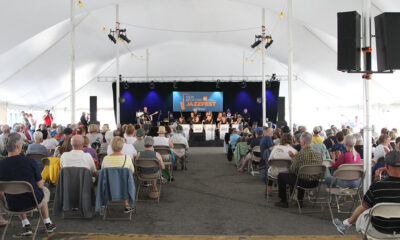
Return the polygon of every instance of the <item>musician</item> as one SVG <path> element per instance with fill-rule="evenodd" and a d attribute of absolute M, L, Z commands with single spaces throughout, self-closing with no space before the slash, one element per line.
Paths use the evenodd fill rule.
<path fill-rule="evenodd" d="M 247 108 L 244 108 L 242 116 L 243 117 L 243 121 L 247 123 L 251 122 L 250 121 L 250 114 L 248 112 Z"/>
<path fill-rule="evenodd" d="M 200 119 L 200 117 L 198 114 L 195 118 L 195 120 L 193 124 L 201 124 L 202 123 Z"/>
<path fill-rule="evenodd" d="M 217 116 L 216 123 L 218 127 L 220 122 L 221 122 L 222 118 L 222 112 L 219 112 Z"/>
<path fill-rule="evenodd" d="M 237 115 L 237 119 L 236 124 L 243 124 L 243 120 L 241 115 Z"/>
<path fill-rule="evenodd" d="M 143 113 L 141 117 L 141 123 L 143 124 L 147 122 L 148 123 L 152 121 L 152 116 L 158 113 L 159 112 L 152 113 L 154 114 L 149 114 L 148 111 L 147 107 L 144 107 L 143 109 Z"/>
<path fill-rule="evenodd" d="M 210 114 L 208 114 L 206 118 L 206 119 L 203 120 L 203 124 L 213 124 L 214 123 L 212 118 Z"/>
<path fill-rule="evenodd" d="M 169 123 L 171 124 L 175 122 L 177 121 L 175 120 L 174 117 L 173 113 L 170 113 L 169 116 Z"/>
<path fill-rule="evenodd" d="M 198 113 L 197 109 L 194 109 L 194 115 L 197 117 L 198 116 L 200 120 L 201 123 L 202 119 L 201 113 Z"/>
<path fill-rule="evenodd" d="M 235 113 L 234 114 L 231 118 L 231 124 L 236 124 L 237 123 L 238 115 L 239 114 Z"/>
<path fill-rule="evenodd" d="M 181 124 L 186 124 L 186 122 L 182 116 L 180 118 L 179 116 L 178 123 Z"/>
<path fill-rule="evenodd" d="M 194 124 L 195 122 L 196 117 L 194 113 L 195 112 L 191 112 L 189 117 L 188 120 L 188 121 L 190 124 Z"/>

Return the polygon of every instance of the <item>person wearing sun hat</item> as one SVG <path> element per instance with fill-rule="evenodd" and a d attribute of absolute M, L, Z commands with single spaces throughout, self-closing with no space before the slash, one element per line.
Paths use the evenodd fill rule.
<path fill-rule="evenodd" d="M 154 142 L 154 146 L 170 146 L 168 147 L 173 148 L 173 145 L 169 138 L 168 138 L 164 135 L 167 133 L 165 127 L 163 126 L 159 126 L 158 131 L 158 137 L 155 137 L 153 138 Z"/>

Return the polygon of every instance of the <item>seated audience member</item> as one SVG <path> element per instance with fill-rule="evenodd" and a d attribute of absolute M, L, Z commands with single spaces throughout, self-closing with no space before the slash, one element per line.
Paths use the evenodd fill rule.
<path fill-rule="evenodd" d="M 314 127 L 313 132 L 312 142 L 313 144 L 318 143 L 323 143 L 324 141 L 324 139 L 319 135 L 322 130 L 319 126 L 315 126 L 317 127 Z"/>
<path fill-rule="evenodd" d="M 134 147 L 133 144 L 127 144 L 125 143 L 121 151 L 121 153 L 128 155 L 129 155 L 131 159 L 134 159 L 137 154 L 137 152 Z M 111 155 L 112 153 L 112 149 L 110 143 L 107 148 L 107 155 Z M 114 137 L 116 137 L 117 136 L 115 130 L 114 133 Z"/>
<path fill-rule="evenodd" d="M 280 139 L 282 134 L 282 130 L 280 128 L 276 128 L 273 133 L 273 138 L 272 136 L 274 144 L 276 145 L 280 143 Z"/>
<path fill-rule="evenodd" d="M 331 158 L 332 160 L 336 160 L 339 156 L 342 153 L 346 152 L 346 148 L 344 146 L 344 142 L 343 144 L 344 139 L 344 135 L 343 132 L 338 132 L 336 135 L 337 143 L 332 146 L 331 153 Z"/>
<path fill-rule="evenodd" d="M 56 148 L 54 155 L 54 157 L 61 157 L 62 154 L 66 152 L 70 152 L 72 149 L 71 141 L 71 137 L 69 137 L 65 139 L 62 145 Z"/>
<path fill-rule="evenodd" d="M 113 132 L 109 131 L 107 131 L 104 135 L 104 141 L 102 141 L 99 152 L 101 154 L 107 154 L 108 147 L 110 142 L 111 142 L 114 135 L 113 136 Z"/>
<path fill-rule="evenodd" d="M 71 142 L 72 150 L 69 152 L 65 152 L 61 155 L 60 162 L 60 166 L 61 168 L 68 167 L 81 167 L 89 169 L 92 173 L 93 176 L 97 176 L 97 172 L 95 164 L 91 155 L 88 153 L 83 152 L 84 140 L 82 136 L 80 135 L 76 135 L 71 138 Z"/>
<path fill-rule="evenodd" d="M 360 133 L 356 133 L 352 135 L 356 138 L 356 143 L 354 147 L 356 151 L 360 154 L 361 159 L 363 159 L 363 138 L 361 134 Z"/>
<path fill-rule="evenodd" d="M 157 126 L 149 126 L 149 130 L 147 134 L 146 132 L 146 136 L 150 136 L 154 137 L 158 136 L 158 133 L 157 133 L 159 129 Z"/>
<path fill-rule="evenodd" d="M 56 133 L 54 137 L 57 141 L 61 142 L 64 138 L 64 128 L 60 125 L 59 125 L 56 130 Z"/>
<path fill-rule="evenodd" d="M 173 148 L 173 145 L 169 138 L 168 138 L 164 135 L 167 133 L 165 127 L 163 126 L 159 126 L 158 131 L 158 135 L 157 137 L 153 137 L 154 142 L 154 146 L 167 146 L 171 148 Z"/>
<path fill-rule="evenodd" d="M 5 124 L 6 125 L 2 125 L 1 129 L 2 133 L 0 136 L 0 154 L 6 153 L 6 146 L 8 139 L 8 137 L 11 131 L 11 127 L 9 125 Z"/>
<path fill-rule="evenodd" d="M 97 167 L 99 163 L 96 150 L 92 148 L 89 147 L 89 138 L 87 136 L 83 136 L 84 143 L 83 146 L 83 152 L 88 153 L 90 154 L 94 161 L 96 165 Z"/>
<path fill-rule="evenodd" d="M 381 173 L 382 172 L 378 171 L 380 169 L 384 167 L 385 167 L 385 161 L 384 157 L 380 157 L 372 168 L 371 174 L 372 176 L 372 182 L 379 181 L 381 176 L 379 175 L 377 175 L 377 173 Z"/>
<path fill-rule="evenodd" d="M 132 160 L 129 155 L 128 155 L 121 153 L 121 151 L 125 143 L 123 138 L 117 136 L 112 139 L 112 140 L 110 144 L 113 152 L 109 155 L 104 157 L 101 166 L 102 169 L 111 167 L 115 168 L 127 168 L 131 170 L 133 175 L 134 171 L 135 172 Z M 127 200 L 124 200 L 125 207 L 124 211 L 125 213 L 129 213 L 133 210 Z"/>
<path fill-rule="evenodd" d="M 292 152 L 293 154 L 297 154 L 297 150 L 292 147 L 293 143 L 293 138 L 290 133 L 286 133 L 282 135 L 280 145 L 275 146 L 272 150 L 269 157 L 268 161 L 274 159 L 274 160 L 287 159 L 292 159 L 288 152 Z M 278 178 L 279 173 L 288 173 L 289 169 L 285 168 L 269 167 L 268 170 L 268 176 L 275 179 L 279 179 Z M 268 184 L 268 189 L 267 194 L 271 194 L 272 193 L 272 189 L 273 181 L 269 181 Z"/>
<path fill-rule="evenodd" d="M 142 158 L 149 159 L 153 159 L 157 160 L 160 164 L 161 169 L 164 170 L 165 166 L 161 156 L 159 153 L 155 152 L 153 147 L 154 145 L 154 141 L 152 137 L 148 136 L 147 135 L 144 139 L 144 144 L 145 150 L 138 153 L 136 157 L 136 159 Z M 157 187 L 157 180 L 152 180 L 151 183 L 151 187 L 148 189 L 150 190 L 149 195 L 150 198 L 158 198 L 159 193 Z M 143 168 L 138 170 L 144 174 L 151 174 L 155 173 L 160 170 L 158 169 L 160 168 Z"/>
<path fill-rule="evenodd" d="M 63 130 L 63 135 L 61 140 L 60 141 L 59 145 L 60 147 L 63 143 L 65 139 L 70 138 L 73 136 L 73 130 L 70 128 L 68 127 Z"/>
<path fill-rule="evenodd" d="M 57 124 L 55 123 L 53 123 L 51 127 L 49 132 L 52 138 L 53 137 L 57 134 Z"/>
<path fill-rule="evenodd" d="M 25 143 L 29 143 L 29 141 L 25 134 L 21 131 L 23 131 L 22 127 L 23 128 L 20 124 L 16 124 L 14 127 L 14 132 L 15 132 L 21 135 L 22 141 Z"/>
<path fill-rule="evenodd" d="M 0 161 L 0 181 L 26 181 L 32 185 L 36 198 L 39 204 L 39 207 L 43 216 L 47 232 L 52 232 L 57 228 L 51 221 L 49 217 L 48 204 L 50 193 L 48 189 L 44 186 L 44 182 L 41 177 L 41 173 L 38 164 L 34 159 L 20 155 L 23 143 L 21 136 L 17 133 L 13 133 L 9 135 L 6 149 L 8 153 L 8 157 Z M 24 194 L 12 195 L 5 194 L 8 207 L 11 211 L 21 211 L 35 206 L 35 202 L 32 194 L 28 193 Z M 18 237 L 23 236 L 28 236 L 32 235 L 32 229 L 30 223 L 25 214 L 19 215 L 22 222 L 23 229 L 21 233 L 18 234 Z"/>
<path fill-rule="evenodd" d="M 320 153 L 311 147 L 312 141 L 312 136 L 309 132 L 305 132 L 301 135 L 300 142 L 302 148 L 300 152 L 295 155 L 290 152 L 289 154 L 292 158 L 292 164 L 289 169 L 289 173 L 279 173 L 278 177 L 279 195 L 281 201 L 275 203 L 275 206 L 288 208 L 288 206 L 286 189 L 289 184 L 292 191 L 297 178 L 298 172 L 301 167 L 305 165 L 318 165 L 322 164 L 322 157 Z M 299 175 L 298 185 L 304 187 L 316 187 L 319 183 L 319 176 L 315 175 L 304 175 Z M 300 203 L 301 208 L 303 204 L 304 193 L 303 189 L 299 188 L 297 197 Z"/>
<path fill-rule="evenodd" d="M 176 134 L 173 135 L 170 139 L 170 141 L 173 145 L 178 144 L 183 144 L 185 145 L 185 149 L 174 149 L 174 154 L 178 157 L 180 158 L 185 155 L 185 151 L 188 151 L 189 149 L 189 145 L 187 139 L 182 135 L 183 129 L 184 128 L 180 125 L 179 124 L 176 128 Z M 174 165 L 174 169 L 176 169 L 176 165 Z M 182 170 L 183 168 L 183 163 L 182 165 Z"/>
<path fill-rule="evenodd" d="M 396 143 L 395 150 L 396 150 L 400 151 L 400 137 L 397 137 L 396 139 Z"/>
<path fill-rule="evenodd" d="M 135 129 L 133 125 L 131 124 L 129 124 L 126 128 L 124 136 L 124 140 L 125 139 L 127 144 L 133 144 L 136 140 L 135 133 Z"/>
<path fill-rule="evenodd" d="M 329 152 L 333 146 L 333 145 L 337 143 L 336 138 L 334 134 L 333 130 L 329 129 L 326 130 L 326 134 L 327 138 L 323 141 L 324 144 L 328 150 Z"/>
<path fill-rule="evenodd" d="M 260 146 L 261 139 L 263 134 L 262 128 L 258 128 L 256 131 L 256 137 L 252 139 L 249 145 L 249 150 L 251 151 L 255 146 Z M 244 172 L 244 168 L 247 166 L 248 162 L 250 159 L 252 155 L 252 153 L 250 152 L 246 155 L 244 162 L 243 160 L 242 166 L 237 170 L 240 172 Z M 261 153 L 255 153 L 253 154 L 257 157 L 261 157 Z"/>
<path fill-rule="evenodd" d="M 145 151 L 144 150 L 144 139 L 145 133 L 143 129 L 138 129 L 136 132 L 136 140 L 133 144 L 134 147 L 137 152 Z"/>
<path fill-rule="evenodd" d="M 26 154 L 40 154 L 46 156 L 48 155 L 48 151 L 45 146 L 44 146 L 40 144 L 43 142 L 43 136 L 42 132 L 38 131 L 37 130 L 34 134 L 34 143 L 30 144 L 28 147 Z"/>
<path fill-rule="evenodd" d="M 361 164 L 361 159 L 360 155 L 356 152 L 354 148 L 356 140 L 356 138 L 352 135 L 347 135 L 344 140 L 344 145 L 346 149 L 346 152 L 341 154 L 338 159 L 338 160 L 332 162 L 332 169 L 337 170 L 340 165 L 345 164 Z M 334 183 L 333 182 L 333 186 L 337 186 L 343 188 L 356 188 L 359 186 L 361 179 L 347 180 L 336 179 Z M 329 176 L 325 178 L 327 185 L 330 186 L 333 179 L 333 177 Z"/>
<path fill-rule="evenodd" d="M 336 218 L 333 222 L 337 229 L 341 234 L 345 234 L 354 223 L 357 231 L 361 233 L 366 231 L 367 226 L 369 231 L 373 231 L 375 239 L 383 239 L 396 237 L 396 240 L 400 238 L 400 218 L 394 218 L 372 217 L 370 224 L 368 227 L 369 219 L 370 209 L 371 208 L 380 203 L 400 203 L 400 184 L 400 151 L 392 151 L 387 154 L 385 158 L 385 167 L 380 169 L 378 176 L 383 171 L 387 173 L 388 177 L 383 180 L 374 182 L 369 188 L 363 198 L 361 205 L 356 208 L 351 217 L 343 221 L 343 222 Z"/>
<path fill-rule="evenodd" d="M 52 137 L 51 136 L 47 131 L 48 130 L 42 130 L 43 138 L 44 139 L 45 139 L 42 143 L 42 145 L 46 147 L 47 150 L 53 150 L 57 148 L 58 144 L 59 144 L 57 140 Z"/>
<path fill-rule="evenodd" d="M 101 133 L 99 133 L 99 129 L 98 125 L 94 124 L 90 124 L 88 128 L 89 135 L 88 133 L 87 136 L 89 139 L 90 143 L 89 145 L 97 141 L 100 142 L 103 138 L 103 137 Z"/>
<path fill-rule="evenodd" d="M 234 149 L 235 151 L 237 141 L 240 137 L 238 133 L 238 130 L 235 128 L 232 129 L 232 135 L 231 133 L 229 140 L 230 146 L 234 152 Z"/>
<path fill-rule="evenodd" d="M 381 135 L 378 140 L 379 145 L 375 148 L 374 155 L 374 159 L 373 157 L 374 162 L 377 162 L 378 159 L 382 157 L 385 157 L 387 153 L 389 153 L 392 149 L 390 143 L 390 137 L 387 135 Z"/>
<path fill-rule="evenodd" d="M 394 149 L 395 149 L 397 134 L 397 133 L 393 131 L 389 131 L 389 134 L 388 134 L 390 138 L 390 144 L 393 150 Z"/>

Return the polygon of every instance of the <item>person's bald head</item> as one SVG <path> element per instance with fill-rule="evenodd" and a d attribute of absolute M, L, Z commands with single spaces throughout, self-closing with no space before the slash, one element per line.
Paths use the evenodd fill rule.
<path fill-rule="evenodd" d="M 71 138 L 71 144 L 73 149 L 76 150 L 82 150 L 83 148 L 84 143 L 84 139 L 83 139 L 82 135 L 76 135 Z"/>

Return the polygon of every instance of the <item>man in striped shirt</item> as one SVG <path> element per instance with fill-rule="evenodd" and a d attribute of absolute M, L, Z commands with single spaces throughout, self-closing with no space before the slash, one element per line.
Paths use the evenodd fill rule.
<path fill-rule="evenodd" d="M 367 227 L 369 220 L 369 209 L 380 203 L 400 203 L 400 151 L 395 150 L 388 153 L 385 158 L 385 167 L 378 170 L 376 176 L 380 177 L 382 172 L 386 172 L 388 176 L 386 179 L 374 182 L 364 196 L 362 203 L 354 212 L 351 217 L 343 221 L 343 222 L 338 219 L 334 219 L 333 223 L 341 234 L 345 234 L 349 227 L 355 223 L 357 231 L 364 233 Z M 390 218 L 390 219 L 379 217 L 372 217 L 370 226 L 368 228 L 368 232 L 378 238 L 384 238 L 396 236 L 400 238 L 400 218 Z"/>
<path fill-rule="evenodd" d="M 301 167 L 305 165 L 318 165 L 322 164 L 322 157 L 321 153 L 315 150 L 311 147 L 312 141 L 312 136 L 309 132 L 305 132 L 300 136 L 301 151 L 295 155 L 289 150 L 289 154 L 292 158 L 292 163 L 289 169 L 289 173 L 279 173 L 278 177 L 279 195 L 281 201 L 275 203 L 275 206 L 288 208 L 286 188 L 289 184 L 292 190 L 297 178 L 298 172 Z M 301 174 L 299 176 L 298 185 L 304 187 L 309 188 L 316 187 L 319 183 L 320 175 L 313 175 Z M 298 190 L 298 197 L 297 195 L 301 207 L 303 202 L 304 194 L 304 190 L 300 188 Z"/>

